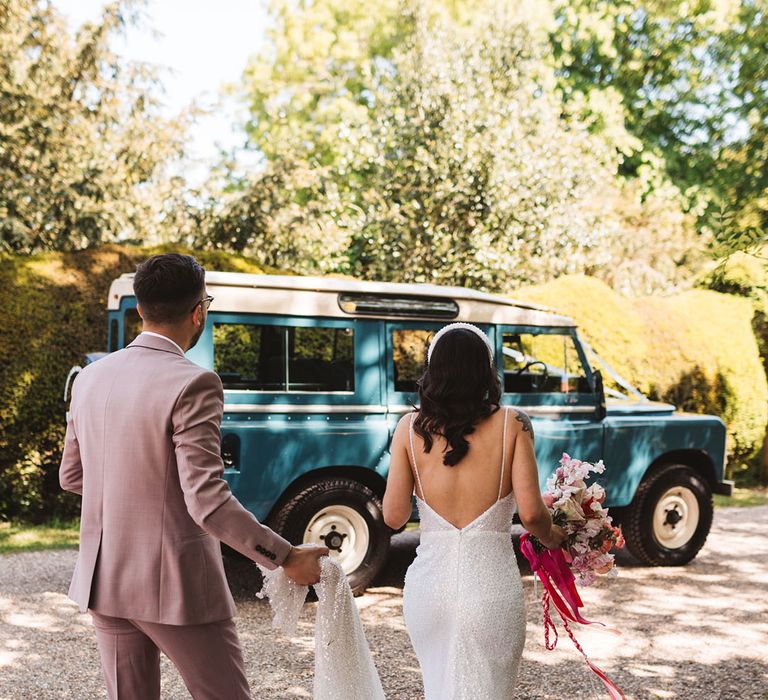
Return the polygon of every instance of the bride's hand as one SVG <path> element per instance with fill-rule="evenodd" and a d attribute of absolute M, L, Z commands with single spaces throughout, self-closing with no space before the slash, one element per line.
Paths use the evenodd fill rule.
<path fill-rule="evenodd" d="M 552 524 L 549 535 L 543 538 L 539 538 L 542 544 L 548 549 L 556 549 L 560 547 L 562 543 L 566 538 L 567 534 L 563 528 L 557 525 Z"/>

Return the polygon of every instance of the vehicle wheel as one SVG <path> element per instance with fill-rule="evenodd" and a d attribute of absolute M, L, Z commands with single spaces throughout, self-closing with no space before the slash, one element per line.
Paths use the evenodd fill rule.
<path fill-rule="evenodd" d="M 684 465 L 667 465 L 647 477 L 641 484 L 630 507 L 622 518 L 623 532 L 628 549 L 636 558 L 651 565 L 664 566 L 677 566 L 685 564 L 692 560 L 703 546 L 711 527 L 713 512 L 711 489 L 703 477 L 692 468 Z"/>
<path fill-rule="evenodd" d="M 361 594 L 378 573 L 387 556 L 391 532 L 384 522 L 381 501 L 370 488 L 352 479 L 339 477 L 321 480 L 308 484 L 297 494 L 281 506 L 271 521 L 273 528 L 293 544 L 314 543 L 327 546 L 342 565 L 354 594 Z"/>

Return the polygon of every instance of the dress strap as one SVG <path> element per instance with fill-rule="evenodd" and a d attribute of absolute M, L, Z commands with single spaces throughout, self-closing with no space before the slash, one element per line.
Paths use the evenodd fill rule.
<path fill-rule="evenodd" d="M 420 499 L 426 503 L 424 491 L 421 483 L 418 469 L 416 461 L 413 438 L 413 424 L 415 416 L 415 412 L 411 414 L 409 426 L 409 438 L 412 462 L 418 487 L 418 489 L 421 493 Z"/>
<path fill-rule="evenodd" d="M 504 473 L 506 458 L 506 449 L 507 427 L 507 420 L 509 411 L 509 407 L 505 407 L 504 410 L 503 435 L 502 440 L 502 458 L 501 463 L 499 491 L 498 490 L 497 500 L 501 500 L 501 494 L 503 489 Z"/>

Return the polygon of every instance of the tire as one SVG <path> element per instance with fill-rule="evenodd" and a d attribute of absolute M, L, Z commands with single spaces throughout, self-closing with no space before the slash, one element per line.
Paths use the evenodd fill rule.
<path fill-rule="evenodd" d="M 629 551 L 640 561 L 657 566 L 679 566 L 690 562 L 703 546 L 710 530 L 713 516 L 712 496 L 710 487 L 702 475 L 686 465 L 666 465 L 647 476 L 640 485 L 632 503 L 621 518 L 623 532 Z"/>
<path fill-rule="evenodd" d="M 270 521 L 272 528 L 293 544 L 312 543 L 323 544 L 331 549 L 331 554 L 339 559 L 355 595 L 362 594 L 381 569 L 388 553 L 391 531 L 384 522 L 381 502 L 378 496 L 366 486 L 350 478 L 336 477 L 311 482 L 289 500 L 282 504 Z"/>

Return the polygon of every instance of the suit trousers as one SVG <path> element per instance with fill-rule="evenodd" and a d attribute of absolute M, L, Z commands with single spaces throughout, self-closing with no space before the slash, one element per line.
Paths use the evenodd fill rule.
<path fill-rule="evenodd" d="M 106 616 L 91 610 L 105 679 L 110 700 L 160 700 L 160 651 L 166 654 L 179 671 L 193 700 L 251 700 L 250 692 L 235 625 L 232 619 L 197 625 L 170 625 Z"/>

